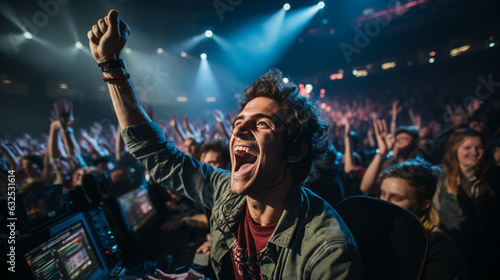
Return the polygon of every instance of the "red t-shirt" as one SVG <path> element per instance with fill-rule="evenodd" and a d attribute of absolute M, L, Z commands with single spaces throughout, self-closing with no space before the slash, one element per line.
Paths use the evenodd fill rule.
<path fill-rule="evenodd" d="M 256 279 L 260 279 L 260 265 L 259 267 L 260 255 L 256 252 L 261 252 L 265 247 L 269 238 L 272 234 L 277 224 L 278 223 L 266 226 L 259 226 L 252 221 L 247 205 L 246 209 L 241 216 L 238 228 L 237 243 L 231 248 L 231 257 L 235 278 L 238 280 L 243 280 L 254 279 L 248 276 L 250 274 L 257 276 Z"/>

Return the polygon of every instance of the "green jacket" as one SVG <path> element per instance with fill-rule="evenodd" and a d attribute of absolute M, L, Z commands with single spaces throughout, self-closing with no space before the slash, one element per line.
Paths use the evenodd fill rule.
<path fill-rule="evenodd" d="M 307 189 L 295 186 L 289 194 L 284 211 L 273 234 L 262 252 L 261 269 L 262 279 L 362 279 L 361 259 L 354 239 L 346 226 L 335 210 L 322 199 Z M 210 223 L 211 245 L 211 260 L 214 271 L 219 279 L 234 279 L 229 251 L 235 243 L 239 217 L 246 205 L 246 197 L 233 194 L 230 189 L 230 172 L 212 167 L 199 162 L 177 149 L 173 144 L 166 140 L 161 130 L 156 124 L 151 122 L 131 126 L 123 130 L 122 134 L 131 154 L 142 162 L 156 182 L 181 194 L 212 210 Z"/>

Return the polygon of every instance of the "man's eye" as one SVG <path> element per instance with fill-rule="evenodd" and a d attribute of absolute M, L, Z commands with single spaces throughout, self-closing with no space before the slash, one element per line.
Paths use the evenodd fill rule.
<path fill-rule="evenodd" d="M 269 126 L 266 122 L 260 121 L 262 122 L 258 122 L 257 125 L 258 126 L 270 127 Z"/>

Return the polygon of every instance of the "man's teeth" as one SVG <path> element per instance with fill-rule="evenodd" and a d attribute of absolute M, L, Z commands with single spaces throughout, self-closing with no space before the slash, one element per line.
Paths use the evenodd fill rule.
<path fill-rule="evenodd" d="M 242 146 L 235 146 L 234 151 L 243 151 L 250 154 L 254 156 L 257 156 L 255 152 L 250 149 L 250 148 Z"/>

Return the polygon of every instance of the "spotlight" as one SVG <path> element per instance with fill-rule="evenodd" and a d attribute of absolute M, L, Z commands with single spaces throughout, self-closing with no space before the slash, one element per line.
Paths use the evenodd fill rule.
<path fill-rule="evenodd" d="M 211 30 L 207 30 L 206 32 L 205 30 L 205 35 L 208 39 L 209 38 L 213 36 L 213 32 Z"/>
<path fill-rule="evenodd" d="M 158 54 L 162 54 L 163 53 L 163 49 L 162 48 L 158 48 L 157 51 Z"/>
<path fill-rule="evenodd" d="M 489 44 L 490 49 L 491 48 L 495 46 L 495 44 L 496 43 L 492 42 L 490 43 Z"/>
<path fill-rule="evenodd" d="M 187 57 L 187 53 L 183 51 L 183 52 L 180 53 L 181 57 Z"/>
<path fill-rule="evenodd" d="M 283 78 L 283 83 L 287 84 L 288 82 L 289 84 L 289 79 L 286 77 Z"/>
<path fill-rule="evenodd" d="M 204 53 L 203 53 L 200 55 L 201 59 L 207 59 L 207 55 Z"/>
<path fill-rule="evenodd" d="M 78 40 L 75 44 L 75 47 L 78 49 L 83 49 L 83 44 L 79 41 Z"/>
<path fill-rule="evenodd" d="M 313 89 L 313 86 L 310 84 L 306 84 L 305 87 L 307 93 L 311 93 Z"/>
<path fill-rule="evenodd" d="M 431 57 L 429 60 L 429 63 L 434 63 L 435 62 L 435 58 Z"/>
<path fill-rule="evenodd" d="M 132 51 L 130 48 L 125 48 L 125 53 L 130 54 Z"/>
<path fill-rule="evenodd" d="M 322 1 L 317 4 L 317 5 L 319 9 L 323 9 L 325 7 L 325 3 Z"/>
<path fill-rule="evenodd" d="M 284 4 L 283 8 L 286 12 L 287 11 L 290 9 L 290 5 L 291 4 L 288 3 Z"/>
<path fill-rule="evenodd" d="M 31 33 L 27 31 L 25 32 L 24 32 L 23 36 L 27 39 L 32 39 L 33 37 Z"/>

